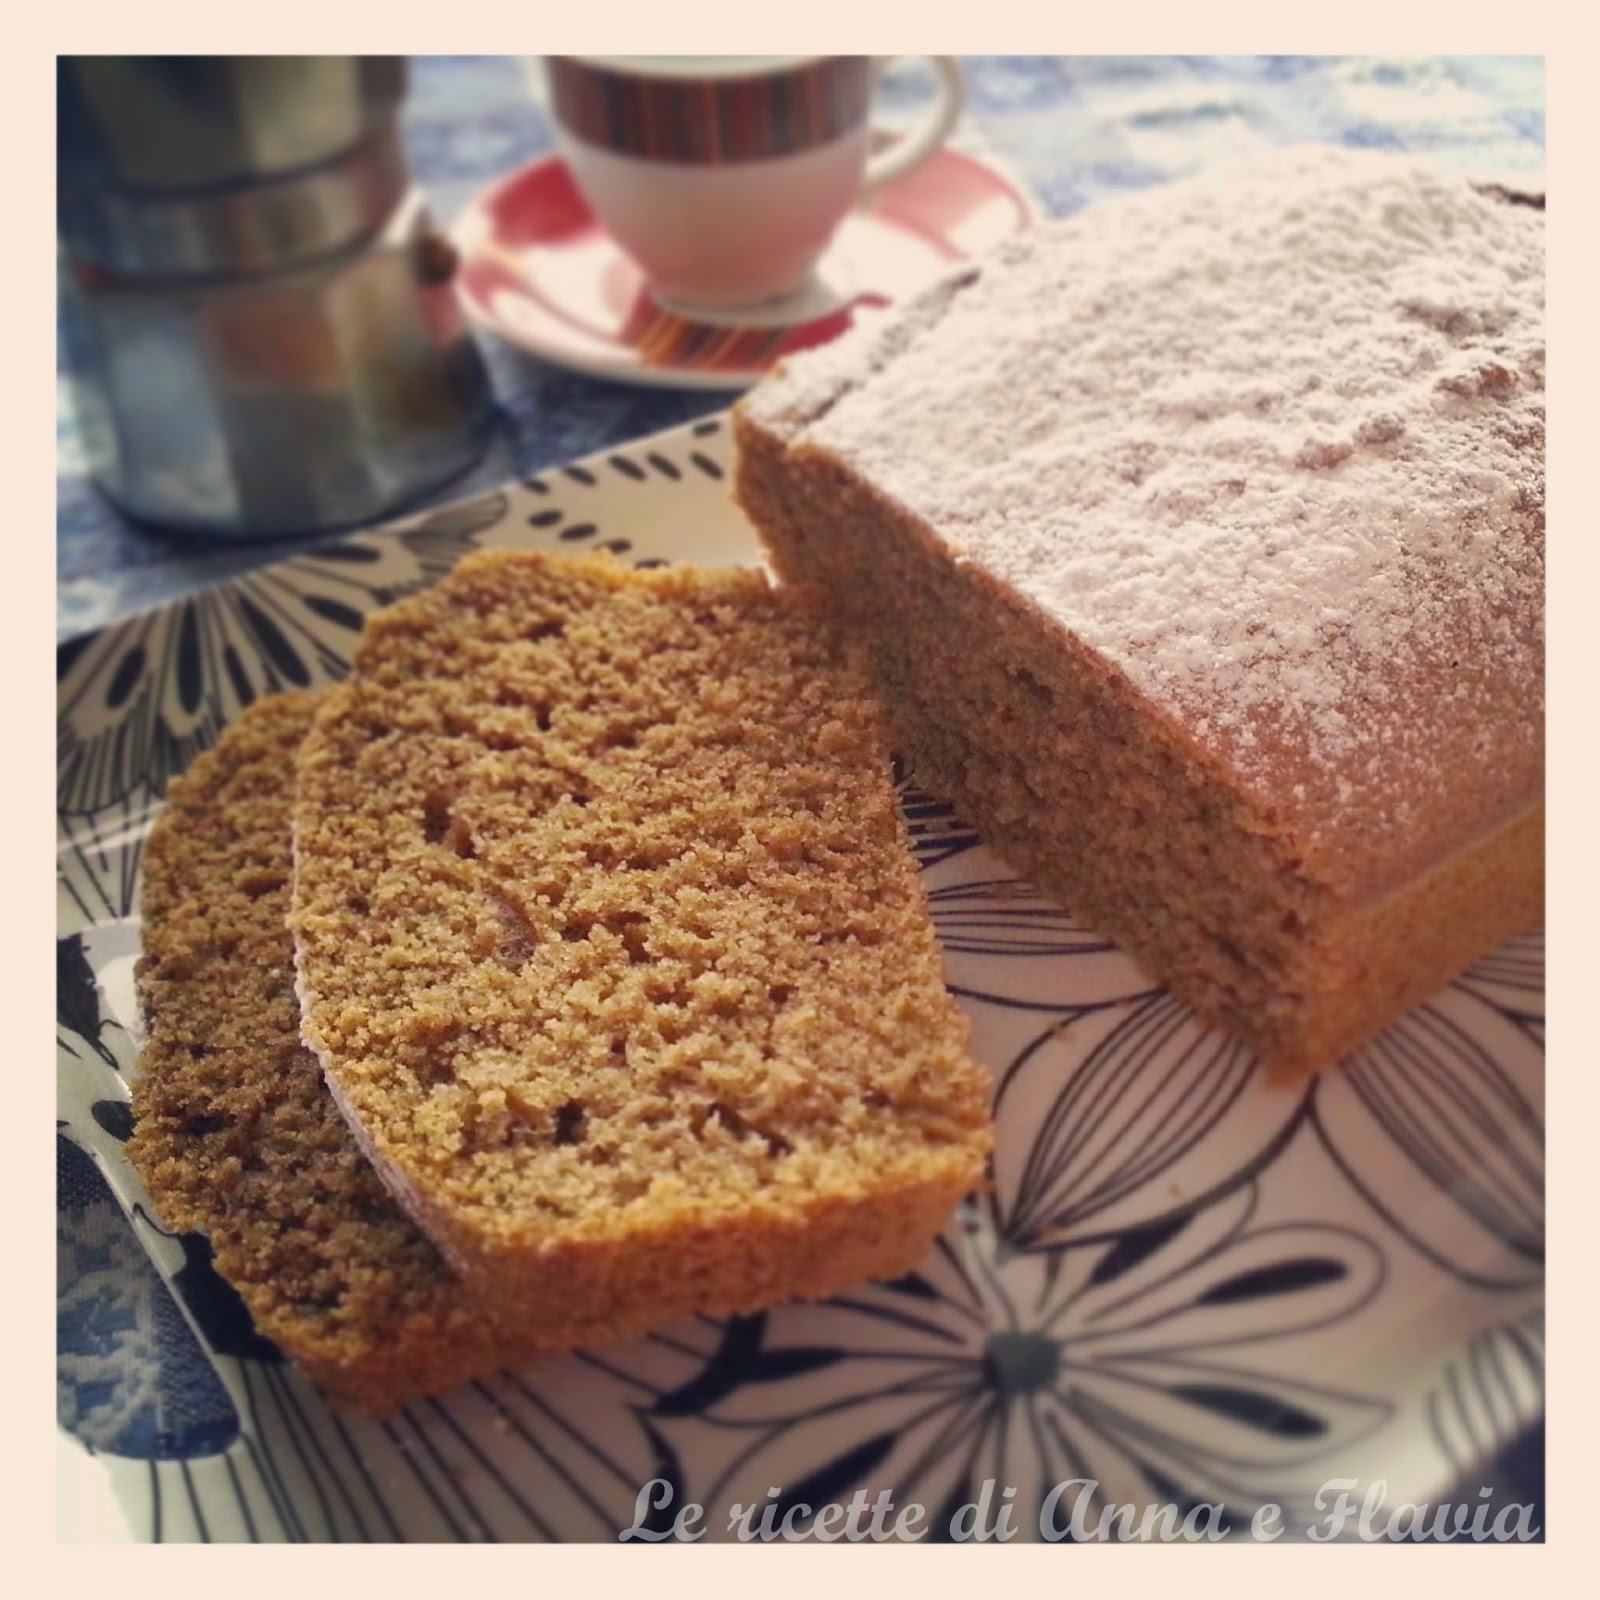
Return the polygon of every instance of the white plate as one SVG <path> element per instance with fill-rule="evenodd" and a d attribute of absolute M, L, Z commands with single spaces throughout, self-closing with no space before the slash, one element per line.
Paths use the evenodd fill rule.
<path fill-rule="evenodd" d="M 755 1505 L 754 1531 L 794 1504 L 873 1507 L 881 1491 L 930 1538 L 983 1496 L 1026 1539 L 1055 1486 L 1092 1479 L 1102 1507 L 1225 1504 L 1239 1537 L 1262 1504 L 1280 1505 L 1286 1538 L 1327 1526 L 1315 1498 L 1332 1480 L 1387 1481 L 1387 1508 L 1437 1499 L 1543 1411 L 1543 937 L 1513 940 L 1334 1074 L 1301 1088 L 1269 1089 L 1237 1047 L 1199 1027 L 1123 958 L 1024 885 L 945 809 L 908 790 L 905 799 L 953 986 L 973 1019 L 976 1052 L 996 1073 L 995 1192 L 966 1206 L 916 1275 L 824 1303 L 728 1321 L 695 1319 L 628 1346 L 575 1355 L 414 1404 L 385 1425 L 337 1414 L 239 1320 L 195 1240 L 164 1236 L 120 1150 L 138 1027 L 131 1006 L 140 845 L 164 784 L 255 695 L 341 676 L 366 612 L 437 578 L 467 549 L 494 544 L 581 551 L 603 543 L 634 561 L 752 562 L 755 543 L 727 496 L 728 431 L 714 419 L 257 572 L 69 646 L 61 652 L 59 805 L 60 1111 L 64 1132 L 99 1163 L 213 1359 L 226 1393 L 202 1369 L 112 1374 L 168 1408 L 162 1447 L 143 1459 L 99 1458 L 134 1535 L 157 1539 L 616 1539 L 651 1479 L 704 1508 L 710 1538 L 730 1538 L 730 1507 Z M 1062 1523 L 1082 1490 L 1070 1487 L 1054 1503 Z"/>

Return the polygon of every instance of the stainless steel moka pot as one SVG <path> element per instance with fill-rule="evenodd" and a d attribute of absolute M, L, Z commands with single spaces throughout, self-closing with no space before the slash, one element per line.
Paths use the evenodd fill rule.
<path fill-rule="evenodd" d="M 494 412 L 486 375 L 453 293 L 454 252 L 435 231 L 408 174 L 397 127 L 406 74 L 399 57 L 77 57 L 58 60 L 58 221 L 64 331 L 81 431 L 97 483 L 128 514 L 165 526 L 243 539 L 310 532 L 358 523 L 417 499 L 467 468 L 483 452 Z"/>

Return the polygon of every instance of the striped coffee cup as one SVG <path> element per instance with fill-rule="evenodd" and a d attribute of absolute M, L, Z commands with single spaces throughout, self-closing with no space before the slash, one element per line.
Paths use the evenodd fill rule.
<path fill-rule="evenodd" d="M 867 57 L 550 57 L 547 64 L 550 99 L 562 154 L 598 221 L 639 265 L 657 298 L 686 310 L 743 308 L 800 292 L 838 225 L 861 194 L 904 175 L 939 149 L 959 114 L 963 91 L 959 68 L 951 58 L 927 57 L 938 77 L 938 97 L 920 125 L 881 153 L 868 157 L 870 107 L 878 63 Z"/>

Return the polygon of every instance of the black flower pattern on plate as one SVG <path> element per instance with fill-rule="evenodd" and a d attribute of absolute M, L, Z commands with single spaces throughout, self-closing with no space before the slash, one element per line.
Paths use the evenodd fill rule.
<path fill-rule="evenodd" d="M 845 1500 L 858 1489 L 924 1505 L 936 1531 L 990 1479 L 1014 1490 L 1018 1534 L 1027 1535 L 1055 1483 L 1093 1479 L 1095 1504 L 1147 1505 L 1170 1497 L 1207 1499 L 1246 1513 L 1263 1499 L 1310 1495 L 1321 1481 L 1318 1462 L 1370 1434 L 1392 1414 L 1387 1400 L 1318 1381 L 1267 1357 L 1355 1318 L 1385 1282 L 1384 1260 L 1374 1242 L 1345 1228 L 1258 1222 L 1254 1189 L 1244 1186 L 1222 1203 L 1099 1244 L 1017 1254 L 988 1233 L 983 1211 L 972 1208 L 917 1274 L 815 1307 L 791 1307 L 730 1323 L 715 1358 L 691 1385 L 658 1401 L 653 1411 L 685 1460 L 693 1459 L 708 1427 L 740 1444 L 705 1494 L 715 1528 L 733 1504 L 762 1500 L 770 1486 L 782 1487 L 781 1508 Z"/>

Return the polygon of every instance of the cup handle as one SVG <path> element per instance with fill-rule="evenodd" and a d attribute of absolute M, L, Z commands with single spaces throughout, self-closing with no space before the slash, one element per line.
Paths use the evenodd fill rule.
<path fill-rule="evenodd" d="M 885 59 L 923 60 L 933 69 L 937 82 L 937 97 L 922 121 L 888 147 L 869 158 L 865 169 L 862 193 L 869 193 L 905 175 L 928 159 L 943 145 L 957 122 L 964 102 L 964 79 L 958 60 L 950 55 Z M 874 64 L 880 72 L 885 61 Z"/>

